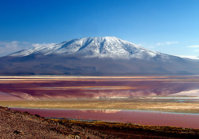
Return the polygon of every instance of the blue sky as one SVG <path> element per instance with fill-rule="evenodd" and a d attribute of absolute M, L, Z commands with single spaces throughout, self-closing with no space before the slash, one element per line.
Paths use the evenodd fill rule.
<path fill-rule="evenodd" d="M 115 36 L 141 45 L 146 48 L 157 51 L 170 54 L 186 56 L 199 56 L 199 0 L 0 0 L 0 55 L 5 55 L 10 52 L 41 44 L 56 43 L 75 38 L 94 36 Z"/>

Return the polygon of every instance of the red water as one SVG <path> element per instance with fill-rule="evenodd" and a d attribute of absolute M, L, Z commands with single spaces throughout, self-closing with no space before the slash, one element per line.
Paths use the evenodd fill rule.
<path fill-rule="evenodd" d="M 194 128 L 199 129 L 199 114 L 194 114 L 172 113 L 160 112 L 140 111 L 125 111 L 105 110 L 60 110 L 40 109 L 31 109 L 13 108 L 13 109 L 21 111 L 26 111 L 32 114 L 38 114 L 41 116 L 46 117 L 67 118 L 77 119 L 88 120 L 97 120 L 106 121 L 125 122 L 138 124 L 145 125 L 166 126 L 171 126 L 187 128 Z"/>
<path fill-rule="evenodd" d="M 54 99 L 60 100 L 64 100 L 77 98 L 90 99 L 95 98 L 93 99 L 100 98 L 127 98 L 153 96 L 165 96 L 181 92 L 181 91 L 198 90 L 199 88 L 199 76 L 172 76 L 168 77 L 164 76 L 142 76 L 138 77 L 134 76 L 130 77 L 116 77 L 118 78 L 98 76 L 94 78 L 84 77 L 79 77 L 75 78 L 66 76 L 62 78 L 48 78 L 41 77 L 35 79 L 31 77 L 25 78 L 17 78 L 11 77 L 8 79 L 3 79 L 6 77 L 0 77 L 0 101 L 21 100 L 56 100 Z"/>

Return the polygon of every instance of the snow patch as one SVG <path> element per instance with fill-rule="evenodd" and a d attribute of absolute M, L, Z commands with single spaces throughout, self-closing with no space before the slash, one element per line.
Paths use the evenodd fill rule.
<path fill-rule="evenodd" d="M 31 49 L 25 50 L 15 53 L 9 56 L 27 56 L 33 54 L 52 55 L 50 54 L 63 55 L 74 55 L 86 57 L 97 57 L 102 58 L 106 57 L 115 58 L 136 58 L 141 59 L 152 58 L 158 55 L 159 55 L 159 53 L 148 50 L 141 47 L 133 43 L 114 37 L 90 37 L 86 38 L 76 39 L 72 40 L 63 42 L 59 44 L 53 44 L 55 43 L 50 44 L 46 44 L 40 45 L 35 44 L 35 47 Z"/>

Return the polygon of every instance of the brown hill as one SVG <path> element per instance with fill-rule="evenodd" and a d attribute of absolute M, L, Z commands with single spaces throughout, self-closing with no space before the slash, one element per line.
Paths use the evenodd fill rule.
<path fill-rule="evenodd" d="M 71 129 L 65 126 L 58 124 L 57 123 L 52 121 L 46 120 L 38 116 L 27 114 L 29 113 L 23 113 L 14 111 L 7 108 L 5 108 L 1 107 L 0 110 L 0 138 L 6 138 L 4 139 L 13 138 L 27 138 L 25 139 L 32 138 L 61 138 L 59 139 L 66 138 L 72 138 L 72 135 L 75 134 Z"/>

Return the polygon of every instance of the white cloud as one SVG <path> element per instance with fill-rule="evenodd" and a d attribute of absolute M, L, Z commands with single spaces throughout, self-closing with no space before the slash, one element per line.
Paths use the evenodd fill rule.
<path fill-rule="evenodd" d="M 0 56 L 4 56 L 17 51 L 28 48 L 32 47 L 32 45 L 30 43 L 26 42 L 12 41 L 10 42 L 0 41 Z"/>
<path fill-rule="evenodd" d="M 198 54 L 199 50 L 199 45 L 190 45 L 186 47 L 191 48 L 192 48 L 194 52 L 197 52 Z"/>
<path fill-rule="evenodd" d="M 34 47 L 52 47 L 57 43 L 40 43 L 42 44 L 38 43 L 35 43 L 31 45 Z"/>
<path fill-rule="evenodd" d="M 195 56 L 187 55 L 176 55 L 183 58 L 195 59 L 199 59 L 199 56 Z"/>
<path fill-rule="evenodd" d="M 187 46 L 190 48 L 199 48 L 199 45 L 189 45 L 191 46 Z"/>
<path fill-rule="evenodd" d="M 170 45 L 179 44 L 179 42 L 177 41 L 167 41 L 165 42 L 158 42 L 157 41 L 156 46 L 163 46 L 168 45 L 166 46 Z"/>
<path fill-rule="evenodd" d="M 24 42 L 14 41 L 8 42 L 4 41 L 0 41 L 0 56 L 5 56 L 10 54 L 24 49 L 28 49 L 34 47 L 51 47 L 55 45 L 55 43 L 34 43 Z"/>

